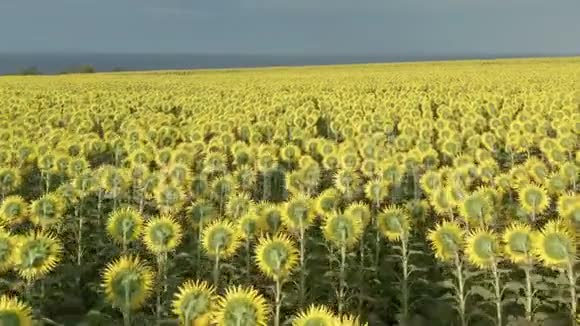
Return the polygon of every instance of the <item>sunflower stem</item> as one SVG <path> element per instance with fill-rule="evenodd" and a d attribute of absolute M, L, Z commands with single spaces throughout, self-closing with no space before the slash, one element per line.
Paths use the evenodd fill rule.
<path fill-rule="evenodd" d="M 247 234 L 245 243 L 246 255 L 246 274 L 249 279 L 251 272 L 251 249 L 250 236 L 248 235 Z"/>
<path fill-rule="evenodd" d="M 220 256 L 219 258 L 220 252 L 219 247 L 216 253 L 214 262 L 213 277 L 213 283 L 215 288 L 218 289 L 219 289 L 219 275 L 220 269 L 219 271 Z"/>
<path fill-rule="evenodd" d="M 79 203 L 79 207 L 75 207 L 75 214 L 78 220 L 78 233 L 77 254 L 77 266 L 81 266 L 82 262 L 82 249 L 83 231 L 82 233 L 83 228 L 83 224 L 84 222 L 82 214 L 82 198 Z"/>
<path fill-rule="evenodd" d="M 305 296 L 306 277 L 305 270 L 305 232 L 302 220 L 301 218 L 299 222 L 300 242 L 300 281 L 299 298 L 300 306 L 304 306 Z"/>
<path fill-rule="evenodd" d="M 345 238 L 343 234 L 343 240 L 341 246 L 341 257 L 340 272 L 339 289 L 338 308 L 338 312 L 341 316 L 344 310 L 345 287 L 345 273 L 346 249 Z"/>
<path fill-rule="evenodd" d="M 523 267 L 524 273 L 525 273 L 526 285 L 525 292 L 526 300 L 525 307 L 526 313 L 526 317 L 527 321 L 532 322 L 533 318 L 533 293 L 531 276 L 532 266 L 531 261 L 530 263 Z"/>
<path fill-rule="evenodd" d="M 574 260 L 572 257 L 568 263 L 567 274 L 569 282 L 569 287 L 571 304 L 570 313 L 571 313 L 572 325 L 577 325 L 576 319 L 577 317 L 577 303 L 578 299 L 576 289 L 576 277 L 574 269 Z"/>
<path fill-rule="evenodd" d="M 408 280 L 409 276 L 408 261 L 409 260 L 407 246 L 408 238 L 405 234 L 401 238 L 401 253 L 403 273 L 402 286 L 402 313 L 401 317 L 403 326 L 407 322 L 409 314 L 409 297 Z"/>
<path fill-rule="evenodd" d="M 201 251 L 202 231 L 202 221 L 200 221 L 198 228 L 196 246 L 196 259 L 197 267 L 195 273 L 196 277 L 200 277 L 199 276 L 200 269 L 199 266 L 201 266 Z"/>
<path fill-rule="evenodd" d="M 460 326 L 467 326 L 466 314 L 465 289 L 464 291 L 465 283 L 463 276 L 463 270 L 461 261 L 458 253 L 455 254 L 456 275 L 458 283 L 458 294 L 457 292 L 459 307 Z"/>
<path fill-rule="evenodd" d="M 99 227 L 101 224 L 102 204 L 103 196 L 102 189 L 99 189 L 98 193 L 97 206 L 97 220 Z"/>
<path fill-rule="evenodd" d="M 161 319 L 162 311 L 163 307 L 162 302 L 162 297 L 164 294 L 166 286 L 166 264 L 167 254 L 163 253 L 158 255 L 157 260 L 158 265 L 159 281 L 157 296 L 156 307 L 156 316 L 158 324 L 160 323 Z"/>
<path fill-rule="evenodd" d="M 494 280 L 495 299 L 496 307 L 496 321 L 499 326 L 503 325 L 502 314 L 502 309 L 501 290 L 500 277 L 498 269 L 497 262 L 493 260 L 492 267 L 492 272 Z"/>
<path fill-rule="evenodd" d="M 281 299 L 281 282 L 280 277 L 276 277 L 276 281 L 275 308 L 275 313 L 274 326 L 279 326 L 280 324 L 280 319 Z"/>

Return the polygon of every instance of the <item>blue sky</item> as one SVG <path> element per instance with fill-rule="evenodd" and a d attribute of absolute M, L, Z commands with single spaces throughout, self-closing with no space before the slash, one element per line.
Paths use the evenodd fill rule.
<path fill-rule="evenodd" d="M 580 54 L 580 0 L 135 0 L 0 0 L 0 52 L 62 52 L 189 53 L 368 54 L 382 54 L 525 53 Z"/>

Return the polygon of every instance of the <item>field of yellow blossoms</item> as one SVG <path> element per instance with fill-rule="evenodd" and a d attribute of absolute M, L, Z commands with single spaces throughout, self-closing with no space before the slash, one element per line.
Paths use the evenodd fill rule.
<path fill-rule="evenodd" d="M 578 252 L 580 220 L 580 58 L 498 60 L 260 69 L 154 72 L 0 78 L 0 326 L 55 325 L 336 326 L 377 325 L 577 325 L 580 269 Z"/>

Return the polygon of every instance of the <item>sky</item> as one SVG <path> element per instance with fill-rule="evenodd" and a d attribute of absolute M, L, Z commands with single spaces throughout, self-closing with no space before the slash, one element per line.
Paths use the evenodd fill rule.
<path fill-rule="evenodd" d="M 0 52 L 182 53 L 267 54 L 460 54 L 465 53 L 502 54 L 519 53 L 580 54 L 580 0 L 0 0 Z"/>

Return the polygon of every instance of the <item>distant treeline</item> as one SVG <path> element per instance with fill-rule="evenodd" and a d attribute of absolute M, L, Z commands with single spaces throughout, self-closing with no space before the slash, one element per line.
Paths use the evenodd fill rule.
<path fill-rule="evenodd" d="M 95 73 L 96 69 L 91 65 L 80 65 L 79 66 L 75 66 L 65 69 L 57 74 L 82 74 Z M 18 71 L 15 75 L 42 75 L 43 73 L 35 66 L 31 66 L 25 68 Z M 122 68 L 115 68 L 111 71 L 116 72 L 120 72 L 125 70 Z"/>

